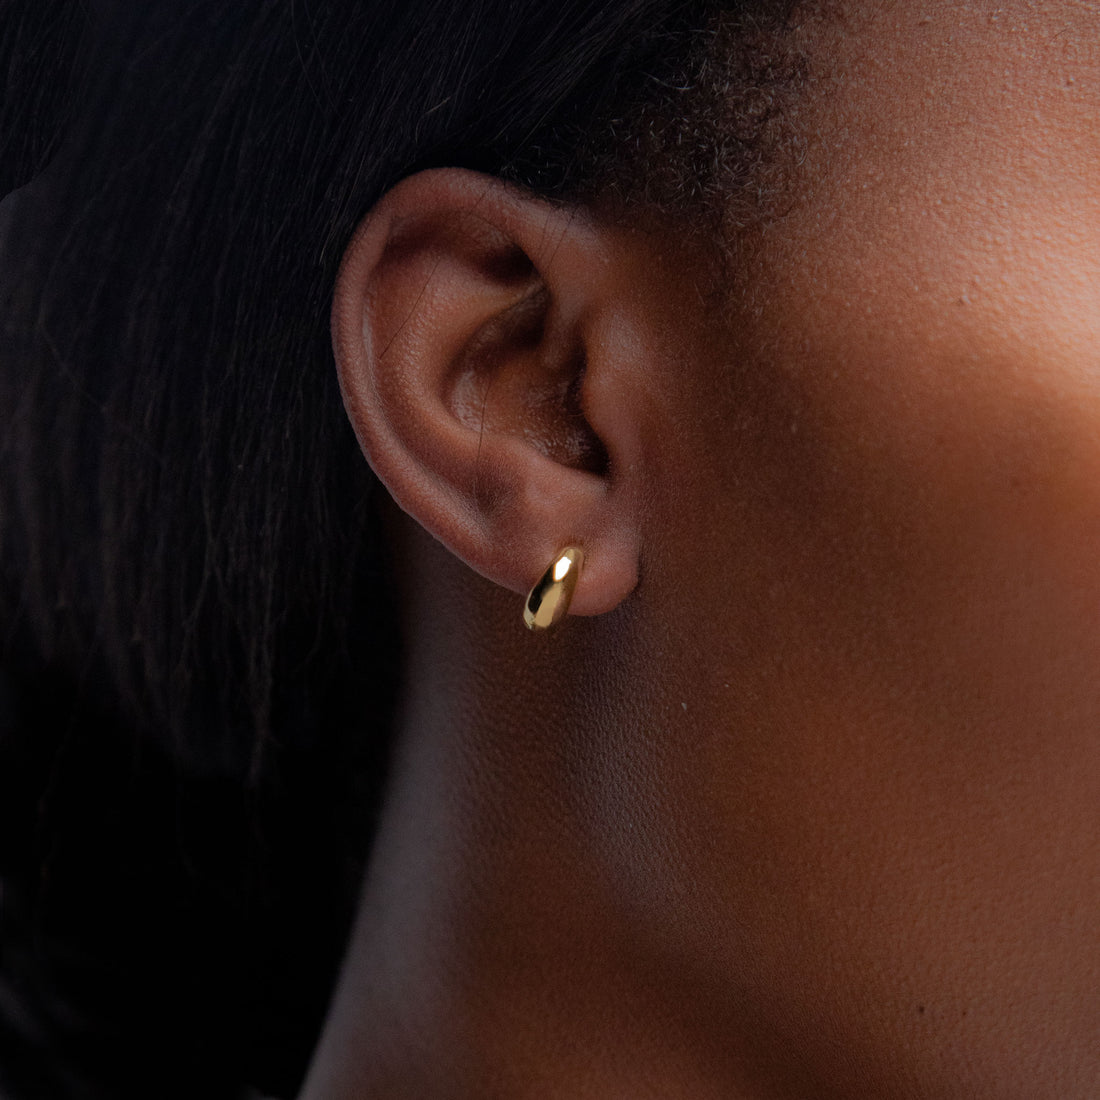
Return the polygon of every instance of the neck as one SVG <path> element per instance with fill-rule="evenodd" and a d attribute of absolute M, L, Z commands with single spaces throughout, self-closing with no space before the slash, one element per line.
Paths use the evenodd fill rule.
<path fill-rule="evenodd" d="M 545 1096 L 747 1096 L 730 1085 L 729 1032 L 723 1028 L 723 1055 L 703 1050 L 716 1022 L 697 1018 L 708 997 L 685 987 L 674 925 L 655 929 L 650 916 L 663 902 L 651 893 L 668 888 L 655 879 L 632 881 L 630 847 L 660 858 L 661 841 L 623 794 L 624 731 L 636 728 L 648 701 L 632 697 L 633 718 L 619 710 L 610 685 L 643 682 L 630 674 L 638 649 L 606 634 L 619 628 L 608 620 L 572 620 L 551 636 L 531 636 L 520 624 L 519 604 L 485 591 L 430 546 L 418 544 L 411 555 L 428 567 L 417 572 L 451 585 L 451 599 L 411 601 L 408 691 L 389 790 L 355 929 L 337 995 L 302 1098 Z M 665 897 L 670 912 L 683 907 L 681 897 Z M 614 667 L 596 654 L 616 653 Z M 516 624 L 495 620 L 512 613 Z"/>

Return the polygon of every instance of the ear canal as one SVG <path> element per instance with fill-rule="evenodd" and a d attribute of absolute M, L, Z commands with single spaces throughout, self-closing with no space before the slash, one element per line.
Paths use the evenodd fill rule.
<path fill-rule="evenodd" d="M 509 431 L 526 439 L 548 458 L 564 467 L 587 472 L 602 478 L 608 474 L 609 460 L 606 448 L 586 418 L 581 402 L 587 363 L 583 347 L 554 331 L 553 307 L 546 287 L 538 287 L 483 324 L 466 345 L 454 368 L 449 399 L 456 417 L 477 432 Z"/>
<path fill-rule="evenodd" d="M 585 373 L 583 353 L 577 352 L 582 360 L 579 366 L 570 373 L 567 389 L 560 401 L 560 406 L 563 411 L 563 422 L 574 427 L 565 437 L 566 448 L 557 458 L 565 465 L 584 470 L 600 478 L 606 478 L 609 472 L 610 460 L 606 447 L 600 438 L 591 428 L 581 406 L 581 396 Z"/>

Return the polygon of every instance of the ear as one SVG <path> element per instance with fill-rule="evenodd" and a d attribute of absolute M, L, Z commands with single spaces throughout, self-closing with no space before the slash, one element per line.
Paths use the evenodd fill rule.
<path fill-rule="evenodd" d="M 634 589 L 639 571 L 637 374 L 645 368 L 626 304 L 631 299 L 609 235 L 576 209 L 550 205 L 487 176 L 446 168 L 411 176 L 387 194 L 359 227 L 341 267 L 333 308 L 333 341 L 344 401 L 364 454 L 399 506 L 478 573 L 518 594 L 526 593 L 564 546 L 581 546 L 586 562 L 573 600 L 572 613 L 597 615 L 614 607 Z"/>

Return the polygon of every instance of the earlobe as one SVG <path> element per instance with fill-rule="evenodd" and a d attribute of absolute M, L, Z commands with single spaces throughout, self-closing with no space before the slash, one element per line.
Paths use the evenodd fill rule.
<path fill-rule="evenodd" d="M 333 342 L 344 402 L 366 458 L 402 509 L 479 573 L 519 594 L 525 595 L 563 545 L 579 546 L 586 563 L 571 606 L 574 614 L 599 614 L 619 604 L 636 586 L 639 537 L 634 449 L 640 434 L 631 420 L 630 373 L 641 365 L 619 362 L 626 344 L 599 335 L 620 324 L 621 285 L 606 237 L 575 210 L 551 206 L 489 177 L 449 168 L 411 176 L 386 195 L 360 227 L 344 258 L 333 305 Z"/>

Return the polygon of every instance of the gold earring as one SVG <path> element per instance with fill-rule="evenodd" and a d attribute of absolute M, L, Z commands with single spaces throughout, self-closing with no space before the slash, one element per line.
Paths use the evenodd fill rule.
<path fill-rule="evenodd" d="M 578 547 L 567 547 L 556 555 L 550 566 L 528 594 L 524 609 L 524 622 L 531 631 L 543 631 L 555 625 L 566 615 L 572 599 L 584 560 L 583 551 Z"/>

